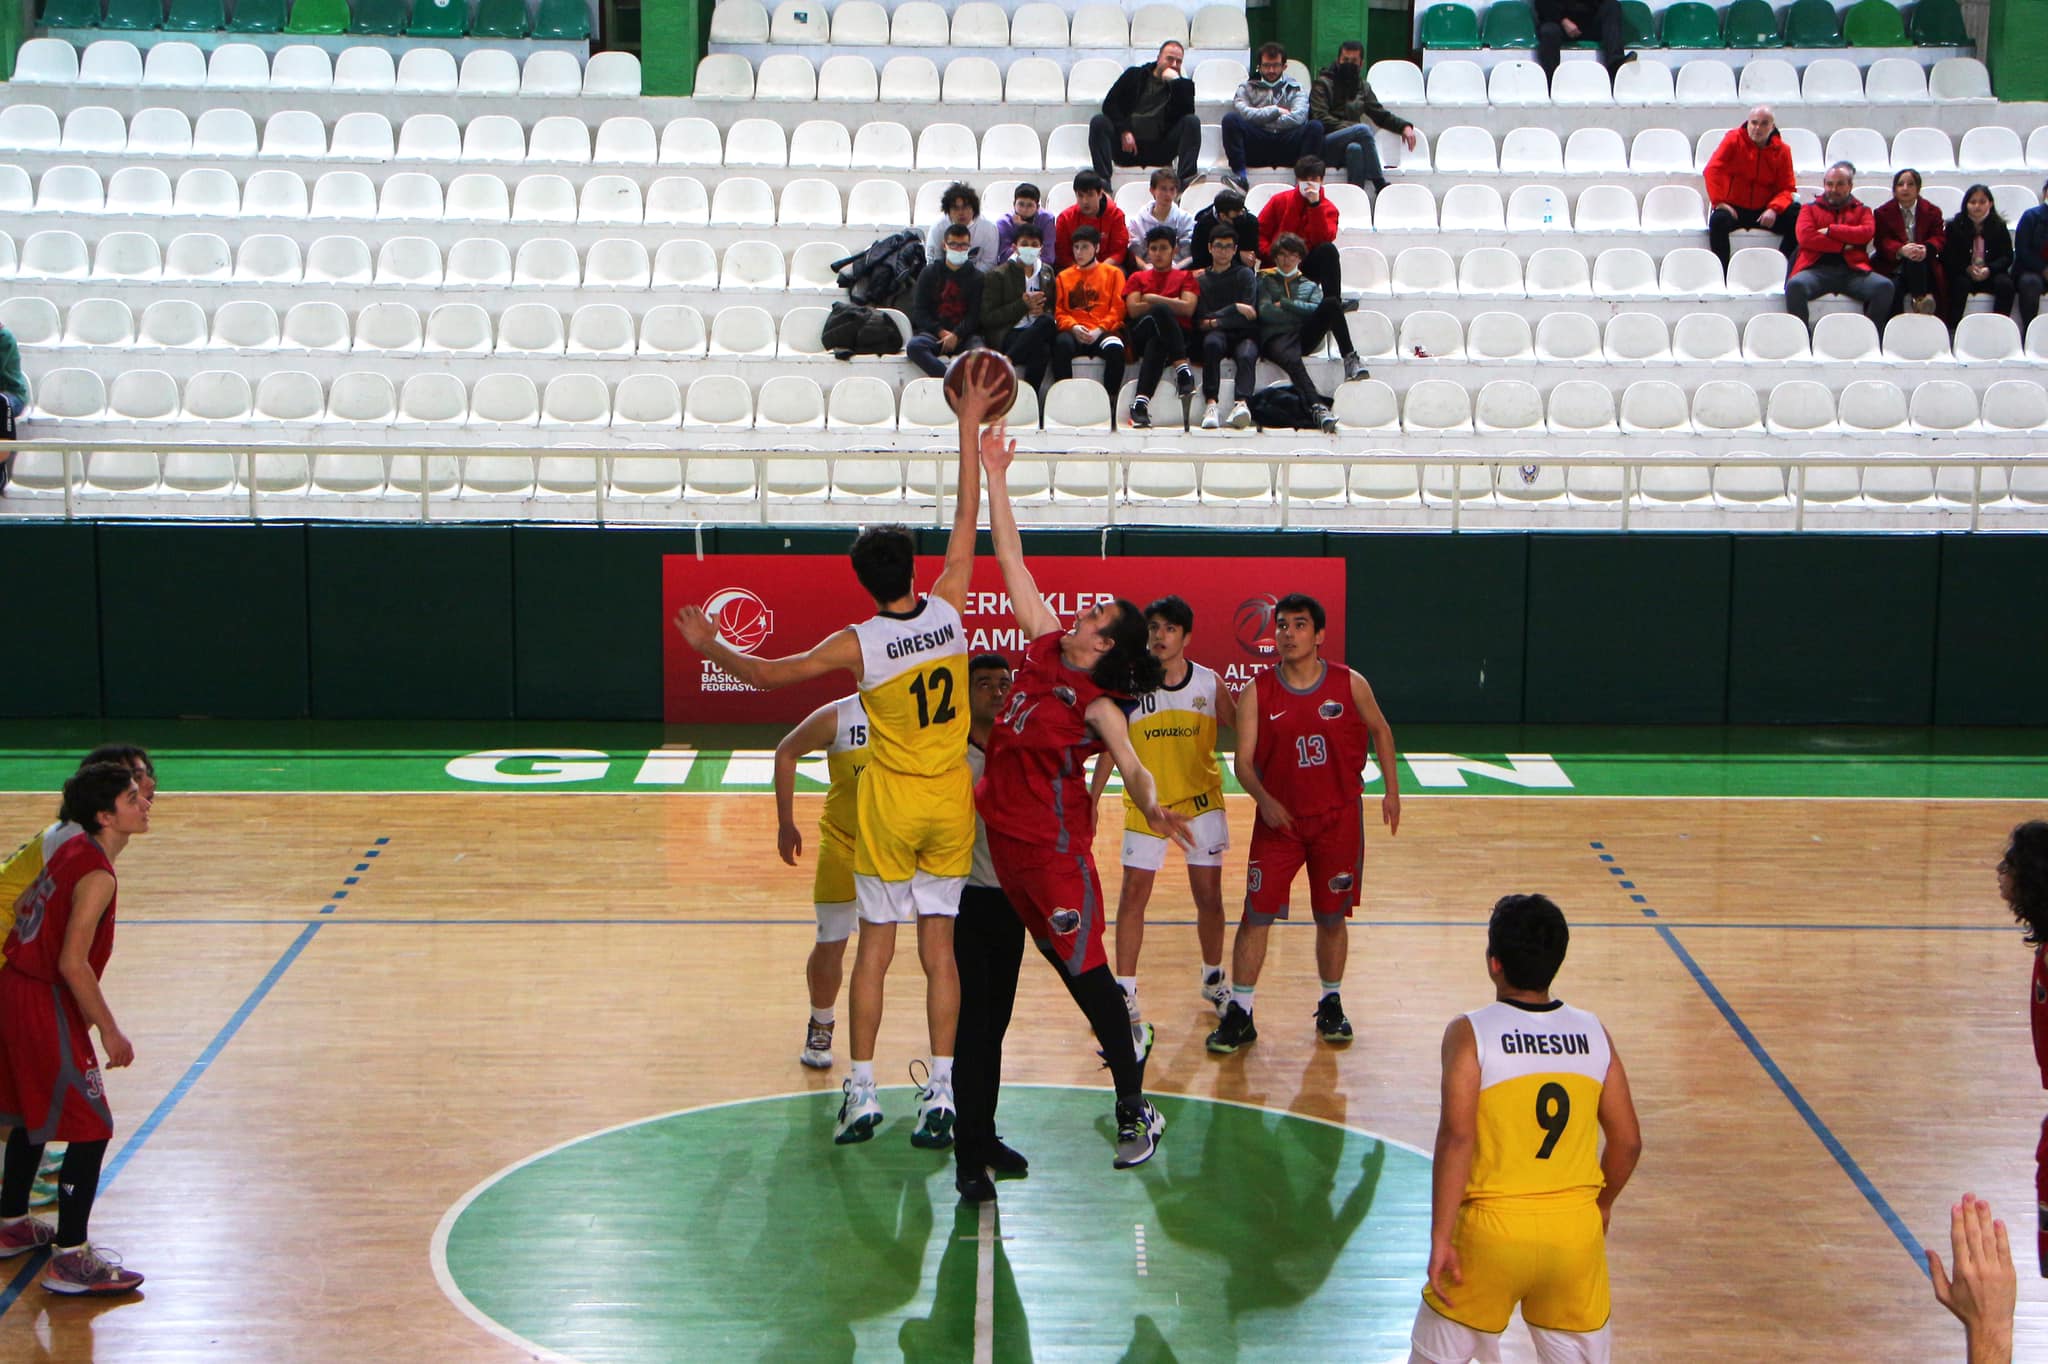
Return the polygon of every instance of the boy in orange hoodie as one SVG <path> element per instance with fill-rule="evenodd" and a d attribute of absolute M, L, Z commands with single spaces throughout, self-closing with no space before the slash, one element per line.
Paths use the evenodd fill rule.
<path fill-rule="evenodd" d="M 1083 224 L 1073 230 L 1070 242 L 1074 263 L 1058 274 L 1055 285 L 1055 318 L 1058 331 L 1052 353 L 1052 371 L 1055 381 L 1071 378 L 1074 358 L 1079 355 L 1098 355 L 1104 363 L 1104 383 L 1112 408 L 1112 425 L 1125 367 L 1125 347 L 1119 332 L 1125 317 L 1125 275 L 1115 264 L 1097 260 L 1102 235 L 1092 224 Z"/>

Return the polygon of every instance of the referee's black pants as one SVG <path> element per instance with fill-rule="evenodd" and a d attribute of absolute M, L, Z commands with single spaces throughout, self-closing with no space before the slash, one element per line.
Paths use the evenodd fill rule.
<path fill-rule="evenodd" d="M 1000 1086 L 1003 1042 L 1012 1014 L 1025 939 L 1025 929 L 1000 888 L 964 886 L 953 942 L 961 989 L 954 1062 L 956 1158 L 961 1167 L 977 1169 L 996 1139 L 995 1116 Z"/>

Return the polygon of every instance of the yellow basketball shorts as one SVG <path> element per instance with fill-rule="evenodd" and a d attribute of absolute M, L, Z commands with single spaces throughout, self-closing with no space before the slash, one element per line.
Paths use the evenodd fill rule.
<path fill-rule="evenodd" d="M 864 770 L 858 789 L 858 828 L 855 841 L 854 873 L 889 883 L 907 883 L 918 871 L 937 878 L 965 878 L 971 868 L 976 826 L 972 777 L 963 757 L 959 767 L 933 777 L 906 775 L 872 763 Z"/>
<path fill-rule="evenodd" d="M 818 905 L 851 904 L 855 899 L 854 865 L 855 857 L 854 839 L 836 830 L 821 824 L 814 875 L 813 902 Z"/>
<path fill-rule="evenodd" d="M 1450 1289 L 1454 1302 L 1446 1303 L 1428 1286 L 1422 1295 L 1432 1309 L 1449 1320 L 1491 1335 L 1504 1331 L 1517 1304 L 1530 1327 L 1569 1332 L 1596 1332 L 1606 1324 L 1611 1311 L 1603 1227 L 1597 1204 L 1590 1199 L 1580 1206 L 1564 1208 L 1493 1207 L 1486 1202 L 1464 1204 L 1452 1240 L 1459 1257 L 1463 1283 Z"/>

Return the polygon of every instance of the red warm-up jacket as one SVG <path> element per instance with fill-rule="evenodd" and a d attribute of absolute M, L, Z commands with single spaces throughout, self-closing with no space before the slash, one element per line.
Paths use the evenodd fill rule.
<path fill-rule="evenodd" d="M 1875 234 L 1875 219 L 1870 207 L 1852 197 L 1845 206 L 1837 210 L 1818 198 L 1802 206 L 1796 228 L 1799 253 L 1792 268 L 1795 274 L 1830 256 L 1836 256 L 1853 269 L 1867 271 L 1871 269 L 1868 248 Z"/>
<path fill-rule="evenodd" d="M 1776 129 L 1761 147 L 1749 137 L 1745 125 L 1730 129 L 1712 155 L 1703 172 L 1709 205 L 1724 203 L 1738 209 L 1757 211 L 1768 209 L 1783 213 L 1796 200 L 1797 184 L 1791 150 Z"/>
<path fill-rule="evenodd" d="M 1313 205 L 1295 188 L 1276 194 L 1258 213 L 1260 258 L 1270 261 L 1273 244 L 1281 235 L 1292 233 L 1301 237 L 1308 248 L 1335 242 L 1339 224 L 1339 211 L 1326 195 Z"/>

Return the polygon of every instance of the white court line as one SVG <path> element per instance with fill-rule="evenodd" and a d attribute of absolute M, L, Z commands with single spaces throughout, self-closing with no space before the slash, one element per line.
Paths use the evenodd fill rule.
<path fill-rule="evenodd" d="M 980 1203 L 978 1214 L 976 1296 L 974 1320 L 974 1364 L 993 1364 L 994 1358 L 995 1233 L 996 1207 L 994 1199 Z"/>

